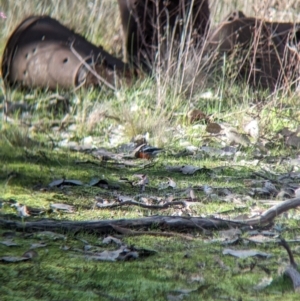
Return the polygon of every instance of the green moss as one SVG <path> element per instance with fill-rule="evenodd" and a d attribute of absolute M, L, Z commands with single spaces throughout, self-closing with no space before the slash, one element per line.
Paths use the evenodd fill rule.
<path fill-rule="evenodd" d="M 274 133 L 286 126 L 295 131 L 299 122 L 299 107 L 297 95 L 270 94 L 266 91 L 254 91 L 245 85 L 236 84 L 235 78 L 224 79 L 225 68 L 221 79 L 217 78 L 216 85 L 210 88 L 214 97 L 210 99 L 203 98 L 203 88 L 191 94 L 177 92 L 183 89 L 170 75 L 139 80 L 133 87 L 123 87 L 116 94 L 104 89 L 84 89 L 76 92 L 56 91 L 70 101 L 69 117 L 76 126 L 75 132 L 60 123 L 66 113 L 62 106 L 49 108 L 47 100 L 53 92 L 38 91 L 8 91 L 10 101 L 24 100 L 34 106 L 30 116 L 22 116 L 21 112 L 16 112 L 7 123 L 1 114 L 0 127 L 0 198 L 3 206 L 0 210 L 0 218 L 20 220 L 11 204 L 13 200 L 44 211 L 44 215 L 27 217 L 25 221 L 34 221 L 42 217 L 76 221 L 143 217 L 157 214 L 164 215 L 178 214 L 174 208 L 159 211 L 133 207 L 100 210 L 94 208 L 95 196 L 112 199 L 115 194 L 135 196 L 140 193 L 140 189 L 120 181 L 121 176 L 135 181 L 135 173 L 146 173 L 150 181 L 145 195 L 164 197 L 193 186 L 200 204 L 191 208 L 193 215 L 204 216 L 237 209 L 236 204 L 208 198 L 199 187 L 207 184 L 216 187 L 227 187 L 238 193 L 247 194 L 249 190 L 243 181 L 253 177 L 253 171 L 261 171 L 261 165 L 243 166 L 242 159 L 252 161 L 254 146 L 241 150 L 245 156 L 234 160 L 211 157 L 207 155 L 176 157 L 186 143 L 200 147 L 205 144 L 219 148 L 222 142 L 218 136 L 212 138 L 206 131 L 205 121 L 190 124 L 186 114 L 193 108 L 200 109 L 218 123 L 228 123 L 242 132 L 244 117 L 259 116 L 262 137 L 269 141 L 268 151 L 274 156 L 298 156 L 298 151 L 286 147 L 283 139 Z M 187 301 L 210 300 L 299 300 L 294 292 L 290 280 L 277 271 L 282 259 L 287 259 L 287 254 L 275 244 L 265 245 L 237 244 L 234 248 L 256 248 L 274 255 L 269 259 L 252 259 L 242 260 L 222 255 L 224 245 L 210 242 L 211 238 L 219 237 L 219 233 L 190 233 L 196 237 L 193 241 L 146 235 L 121 239 L 128 245 L 156 250 L 158 254 L 128 262 L 97 262 L 87 260 L 82 252 L 84 245 L 80 238 L 102 250 L 115 248 L 101 245 L 102 237 L 85 233 L 66 233 L 66 240 L 53 240 L 19 231 L 14 238 L 19 247 L 10 247 L 0 244 L 0 256 L 20 256 L 29 249 L 32 243 L 47 242 L 47 247 L 37 249 L 38 257 L 31 261 L 10 264 L 0 263 L 0 299 L 5 301 L 42 300 L 138 300 L 167 300 L 167 294 L 176 295 L 175 290 L 186 289 L 194 290 L 182 299 Z M 6 1 L 0 0 L 0 7 L 8 16 L 7 21 L 0 20 L 0 49 L 3 49 L 10 32 L 27 14 L 49 14 L 82 33 L 95 44 L 101 44 L 114 55 L 121 57 L 119 22 L 116 0 L 95 1 L 101 8 L 93 6 L 93 1 Z M 69 140 L 79 142 L 89 134 L 100 139 L 95 146 L 111 148 L 110 141 L 113 130 L 121 132 L 118 143 L 129 142 L 134 135 L 149 133 L 151 144 L 164 147 L 165 152 L 155 160 L 153 166 L 146 168 L 117 168 L 108 162 L 101 162 L 89 155 L 57 147 L 62 130 L 71 135 Z M 58 188 L 49 188 L 49 182 L 62 178 L 79 180 L 86 184 L 94 177 L 104 179 L 115 185 L 110 189 L 86 186 Z M 299 236 L 298 219 L 278 217 L 276 221 L 285 227 L 281 234 L 289 239 Z M 167 171 L 165 166 L 186 164 L 206 167 L 210 172 L 198 172 L 191 176 Z M 75 206 L 77 210 L 71 214 L 48 211 L 52 203 L 63 203 Z M 158 190 L 159 184 L 171 177 L 176 182 L 178 190 Z M 253 288 L 265 277 L 273 277 L 272 283 L 262 291 L 257 291 Z M 287 167 L 279 165 L 271 167 L 273 172 L 287 172 Z M 255 201 L 248 201 L 240 204 L 250 210 Z M 5 229 L 0 229 L 0 241 L 5 240 Z M 51 125 L 56 119 L 59 129 L 54 130 Z M 79 160 L 96 163 L 77 164 Z M 90 118 L 92 113 L 98 110 L 100 114 Z M 262 168 L 267 160 L 263 158 L 261 162 Z M 2 88 L 0 98 L 4 99 Z M 71 248 L 65 252 L 65 245 Z M 223 1 L 218 8 L 225 6 Z M 296 262 L 300 260 L 296 253 Z M 154 231 L 160 230 L 153 226 Z M 111 20 L 117 20 L 113 25 Z"/>

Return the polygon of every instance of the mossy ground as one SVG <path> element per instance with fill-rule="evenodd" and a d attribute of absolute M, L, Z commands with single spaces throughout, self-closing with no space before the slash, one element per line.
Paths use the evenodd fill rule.
<path fill-rule="evenodd" d="M 248 194 L 243 180 L 253 177 L 253 172 L 267 168 L 270 157 L 296 157 L 299 152 L 288 147 L 274 133 L 287 126 L 294 131 L 299 123 L 299 97 L 297 93 L 288 94 L 253 91 L 244 85 L 235 85 L 234 80 L 216 79 L 217 85 L 209 90 L 215 96 L 209 99 L 203 97 L 204 90 L 196 91 L 192 94 L 177 92 L 181 89 L 172 82 L 165 82 L 163 76 L 161 82 L 156 78 L 140 80 L 131 88 L 123 87 L 115 94 L 105 90 L 92 89 L 74 92 L 56 91 L 70 101 L 69 116 L 77 127 L 73 132 L 59 122 L 67 116 L 62 107 L 49 109 L 45 100 L 51 98 L 52 92 L 34 91 L 11 91 L 7 94 L 1 89 L 0 97 L 3 101 L 8 94 L 10 102 L 25 101 L 35 106 L 28 116 L 19 112 L 9 116 L 9 121 L 1 114 L 0 129 L 0 197 L 3 206 L 0 210 L 1 219 L 21 220 L 9 204 L 10 200 L 47 211 L 43 217 L 48 218 L 73 221 L 133 218 L 158 214 L 165 215 L 178 214 L 171 208 L 160 211 L 131 207 L 112 209 L 94 209 L 95 196 L 110 198 L 113 192 L 133 196 L 140 194 L 140 188 L 119 181 L 122 176 L 134 181 L 136 173 L 146 173 L 150 181 L 145 194 L 159 196 L 175 193 L 172 189 L 156 190 L 160 183 L 171 177 L 180 189 L 207 184 L 216 187 L 228 187 L 242 194 Z M 287 258 L 286 252 L 276 244 L 244 245 L 242 241 L 233 247 L 242 249 L 255 248 L 273 255 L 270 259 L 255 258 L 242 260 L 222 254 L 224 245 L 210 240 L 219 236 L 217 230 L 210 233 L 194 232 L 192 241 L 177 237 L 163 237 L 147 235 L 121 238 L 125 244 L 157 251 L 155 255 L 133 261 L 104 262 L 88 261 L 80 251 L 65 250 L 66 246 L 84 251 L 85 242 L 102 250 L 115 248 L 104 246 L 101 242 L 104 236 L 80 232 L 65 233 L 66 240 L 41 238 L 35 233 L 16 232 L 13 240 L 20 246 L 8 247 L 0 243 L 0 256 L 20 256 L 29 249 L 32 243 L 45 242 L 48 246 L 37 249 L 38 256 L 30 261 L 11 264 L 0 262 L 0 299 L 12 301 L 35 300 L 179 300 L 183 289 L 193 290 L 181 297 L 186 300 L 299 300 L 299 296 L 293 292 L 291 281 L 283 276 L 278 270 Z M 6 40 L 10 33 L 20 21 L 29 15 L 49 13 L 66 25 L 70 26 L 96 44 L 101 44 L 114 55 L 121 57 L 120 22 L 116 1 L 47 1 L 0 1 L 0 9 L 6 13 L 8 18 L 0 21 L 1 34 L 0 49 L 4 49 Z M 253 160 L 253 147 L 240 148 L 244 156 L 240 160 L 212 158 L 208 156 L 174 156 L 188 144 L 198 146 L 205 145 L 220 147 L 221 141 L 217 138 L 211 138 L 205 131 L 206 125 L 201 121 L 195 125 L 188 122 L 187 113 L 191 108 L 199 108 L 217 122 L 225 122 L 241 130 L 244 117 L 259 117 L 262 137 L 269 140 L 269 154 L 265 156 L 255 165 L 243 165 L 242 160 Z M 151 144 L 165 148 L 165 152 L 155 159 L 152 166 L 145 168 L 117 168 L 94 158 L 89 154 L 74 152 L 58 146 L 64 132 L 73 141 L 79 142 L 87 136 L 97 137 L 97 147 L 111 148 L 111 137 L 117 131 L 121 132 L 114 139 L 126 144 L 134 136 L 148 132 Z M 236 204 L 208 199 L 202 191 L 196 191 L 200 206 L 193 207 L 193 215 L 204 216 L 235 209 Z M 79 180 L 86 184 L 93 178 L 104 179 L 120 187 L 111 189 L 86 186 L 49 189 L 48 185 L 54 180 L 63 178 Z M 213 178 L 210 173 L 197 172 L 193 176 L 167 172 L 165 166 L 187 164 L 214 169 Z M 274 222 L 284 227 L 281 236 L 293 239 L 299 235 L 299 220 L 279 217 Z M 74 213 L 61 213 L 48 211 L 53 202 L 73 205 L 77 208 Z M 263 290 L 256 290 L 255 286 L 265 277 L 272 278 L 272 283 Z M 219 1 L 215 12 L 232 10 L 227 1 Z M 273 163 L 271 172 L 288 172 L 290 167 Z M 6 240 L 8 229 L 0 229 L 0 241 Z M 249 211 L 255 200 L 241 204 Z M 59 130 L 53 130 L 52 121 L 58 121 Z M 24 222 L 37 220 L 42 217 L 27 217 Z M 244 6 L 245 2 L 237 1 L 236 7 Z M 295 252 L 295 261 L 300 262 L 299 253 Z M 219 20 L 223 17 L 217 15 L 214 20 Z M 91 118 L 92 112 L 100 112 Z M 95 163 L 79 163 L 88 160 Z"/>
<path fill-rule="evenodd" d="M 212 237 L 197 233 L 191 233 L 196 236 L 192 242 L 177 237 L 166 238 L 147 235 L 139 237 L 122 238 L 124 243 L 158 251 L 155 255 L 134 261 L 124 262 L 98 262 L 86 260 L 81 252 L 65 251 L 62 247 L 67 246 L 84 250 L 84 243 L 79 239 L 85 239 L 90 245 L 99 246 L 103 251 L 109 247 L 100 244 L 103 237 L 84 233 L 66 233 L 66 240 L 41 239 L 34 234 L 18 232 L 14 240 L 20 246 L 10 247 L 0 244 L 0 255 L 20 256 L 29 249 L 31 244 L 42 241 L 48 243 L 46 247 L 37 249 L 38 257 L 30 262 L 9 264 L 1 263 L 1 287 L 0 291 L 2 300 L 166 300 L 168 295 L 178 295 L 175 290 L 189 289 L 194 290 L 185 296 L 183 300 L 283 300 L 296 300 L 290 280 L 278 273 L 280 259 L 287 257 L 284 251 L 276 245 L 251 245 L 246 247 L 274 254 L 271 259 L 248 259 L 244 260 L 222 255 L 224 246 L 219 243 L 208 242 Z M 35 188 L 39 183 L 46 186 L 53 180 L 53 176 L 77 179 L 87 183 L 92 177 L 101 176 L 117 183 L 120 176 L 131 177 L 136 171 L 125 169 L 116 171 L 107 167 L 73 163 L 77 160 L 84 160 L 91 156 L 63 150 L 52 151 L 42 147 L 30 150 L 36 154 L 28 158 L 23 148 L 9 146 L 2 140 L 1 155 L 1 162 L 5 162 L 1 171 L 1 195 L 4 200 L 14 199 L 29 206 L 47 209 L 51 203 L 60 202 L 77 206 L 77 212 L 70 214 L 52 213 L 45 216 L 50 218 L 72 220 L 114 219 L 139 217 L 154 214 L 173 214 L 173 209 L 160 211 L 130 208 L 103 210 L 92 210 L 95 195 L 104 195 L 108 192 L 98 187 L 73 187 L 63 191 L 58 188 L 54 191 L 44 192 Z M 144 171 L 152 180 L 150 186 L 154 187 L 164 178 L 171 175 L 164 169 L 163 162 L 178 164 L 204 164 L 209 168 L 225 162 L 195 161 L 191 159 L 179 159 L 169 158 L 165 155 L 159 158 L 154 166 Z M 197 186 L 206 183 L 222 188 L 225 184 L 222 180 L 212 181 L 208 175 L 197 174 L 190 176 L 172 174 L 172 178 L 182 187 L 186 187 L 187 183 Z M 197 208 L 199 216 L 234 208 L 233 204 L 206 201 Z M 273 282 L 269 287 L 261 291 L 255 291 L 254 287 L 265 277 L 273 277 Z M 5 204 L 2 210 L 2 218 L 17 219 L 13 210 Z M 121 184 L 120 193 L 132 195 L 139 193 L 139 189 Z M 298 234 L 295 225 L 291 231 L 283 235 L 294 237 Z M 159 194 L 156 189 L 146 188 L 146 193 Z M 232 174 L 235 169 L 229 168 L 226 175 Z M 245 176 L 250 171 L 245 169 L 240 172 Z M 238 189 L 242 189 L 242 185 L 230 184 Z M 1 228 L 0 236 L 9 230 Z M 205 200 L 204 194 L 199 193 L 199 198 Z M 9 179 L 8 173 L 16 175 Z M 241 244 L 235 248 L 246 248 Z M 30 217 L 28 221 L 38 219 Z"/>

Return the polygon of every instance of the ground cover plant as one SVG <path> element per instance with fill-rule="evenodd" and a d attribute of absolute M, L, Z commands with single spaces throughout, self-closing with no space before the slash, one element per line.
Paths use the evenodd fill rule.
<path fill-rule="evenodd" d="M 236 82 L 232 65 L 225 60 L 222 70 L 204 84 L 197 82 L 203 75 L 192 57 L 186 55 L 184 68 L 159 70 L 153 76 L 141 78 L 131 87 L 121 86 L 117 91 L 86 89 L 74 91 L 6 90 L 1 82 L 0 161 L 0 230 L 1 300 L 283 300 L 299 300 L 299 295 L 290 278 L 285 275 L 291 265 L 287 252 L 279 243 L 282 238 L 288 241 L 296 262 L 300 262 L 299 253 L 299 213 L 296 207 L 299 202 L 299 92 L 294 88 L 272 92 L 254 90 L 245 84 Z M 122 58 L 122 37 L 116 1 L 30 1 L 0 1 L 0 10 L 5 13 L 6 19 L 0 19 L 2 51 L 9 34 L 20 21 L 31 14 L 49 14 L 117 56 Z M 276 20 L 299 21 L 300 10 L 297 1 L 281 2 L 243 1 L 230 2 L 211 3 L 214 23 L 218 22 L 233 9 L 241 9 L 247 14 Z M 153 146 L 158 153 L 149 160 L 140 158 L 145 142 Z"/>

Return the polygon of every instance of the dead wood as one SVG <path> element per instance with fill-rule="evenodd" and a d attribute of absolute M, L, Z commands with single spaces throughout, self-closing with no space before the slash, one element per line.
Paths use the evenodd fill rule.
<path fill-rule="evenodd" d="M 0 227 L 10 229 L 12 229 L 29 232 L 40 231 L 52 231 L 73 232 L 84 231 L 92 233 L 105 234 L 115 232 L 114 227 L 130 228 L 131 229 L 140 230 L 157 229 L 170 231 L 170 230 L 182 232 L 194 230 L 213 229 L 233 227 L 241 226 L 241 224 L 234 221 L 230 221 L 214 218 L 188 217 L 155 216 L 135 219 L 106 220 L 92 221 L 84 221 L 80 222 L 76 221 L 66 221 L 43 219 L 36 221 L 21 222 L 9 220 L 0 219 Z"/>
<path fill-rule="evenodd" d="M 296 292 L 300 292 L 300 274 L 297 270 L 297 264 L 296 264 L 291 250 L 289 246 L 285 240 L 283 239 L 282 238 L 279 244 L 283 246 L 286 250 L 288 254 L 290 262 L 290 265 L 286 267 L 285 272 L 284 270 L 285 275 L 286 275 L 292 280 L 294 289 Z"/>
<path fill-rule="evenodd" d="M 261 225 L 269 223 L 275 218 L 279 215 L 289 210 L 297 207 L 300 206 L 300 198 L 294 198 L 283 202 L 274 206 L 273 206 L 267 210 L 261 215 L 255 218 L 244 220 L 235 220 L 238 222 L 242 222 L 248 225 L 254 226 Z"/>
<path fill-rule="evenodd" d="M 182 207 L 188 207 L 191 205 L 197 204 L 198 203 L 194 202 L 191 204 L 184 200 L 180 200 L 169 202 L 167 202 L 161 205 L 150 205 L 141 203 L 136 201 L 130 200 L 129 201 L 125 201 L 116 203 L 106 204 L 98 204 L 97 207 L 102 209 L 115 208 L 125 206 L 129 206 L 131 205 L 136 206 L 147 209 L 166 209 L 172 207 L 178 206 L 179 205 Z"/>
<path fill-rule="evenodd" d="M 256 218 L 241 220 L 227 220 L 215 218 L 188 217 L 170 216 L 156 216 L 134 219 L 106 220 L 94 221 L 65 221 L 45 219 L 34 221 L 22 222 L 0 219 L 0 227 L 31 232 L 36 231 L 51 231 L 74 232 L 83 231 L 101 234 L 114 232 L 116 231 L 114 227 L 120 227 L 138 230 L 147 230 L 150 228 L 155 228 L 163 231 L 170 230 L 181 232 L 196 231 L 203 231 L 207 229 L 215 229 L 248 226 L 261 226 L 269 223 L 277 216 L 284 212 L 297 207 L 300 205 L 300 198 L 295 198 L 283 202 L 268 209 L 260 216 Z"/>
<path fill-rule="evenodd" d="M 135 231 L 130 229 L 112 225 L 113 229 L 117 232 L 123 235 L 127 236 L 131 236 L 150 235 L 155 236 L 174 237 L 179 237 L 188 240 L 193 240 L 193 237 L 189 235 L 186 235 L 174 232 L 166 232 L 144 231 Z"/>

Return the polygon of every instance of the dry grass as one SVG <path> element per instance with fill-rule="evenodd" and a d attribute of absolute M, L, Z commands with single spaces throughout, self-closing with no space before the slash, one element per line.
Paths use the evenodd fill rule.
<path fill-rule="evenodd" d="M 122 44 L 121 40 L 120 21 L 120 17 L 118 12 L 117 1 L 105 0 L 83 1 L 61 0 L 51 0 L 41 1 L 35 0 L 25 1 L 12 1 L 0 0 L 0 9 L 6 13 L 8 19 L 0 21 L 2 39 L 1 48 L 3 49 L 3 43 L 14 29 L 22 20 L 31 15 L 39 15 L 48 14 L 70 28 L 83 35 L 89 40 L 97 45 L 101 45 L 112 53 L 118 56 L 122 54 L 121 50 Z"/>
<path fill-rule="evenodd" d="M 122 37 L 117 0 L 100 0 L 75 2 L 70 0 L 61 1 L 55 0 L 40 1 L 36 0 L 24 1 L 12 1 L 0 0 L 0 9 L 5 12 L 7 16 L 7 20 L 0 20 L 2 42 L 0 48 L 3 49 L 6 40 L 17 24 L 30 15 L 48 14 L 57 19 L 65 25 L 75 30 L 97 45 L 101 45 L 107 50 L 118 57 L 122 57 Z M 160 63 L 164 60 L 164 69 L 157 68 L 155 71 L 156 79 L 160 89 L 165 89 L 167 84 L 172 84 L 175 94 L 179 93 L 187 89 L 189 92 L 194 91 L 195 87 L 200 88 L 204 88 L 206 81 L 205 75 L 202 71 L 203 69 L 202 54 L 198 51 L 195 53 L 188 48 L 183 48 L 183 44 L 188 44 L 190 40 L 190 33 L 187 27 L 186 35 L 183 42 L 179 46 L 170 41 L 167 51 L 168 55 L 163 55 L 156 60 Z M 236 9 L 244 11 L 247 16 L 254 16 L 270 20 L 287 21 L 291 22 L 300 20 L 300 12 L 297 0 L 282 1 L 270 0 L 264 1 L 254 0 L 250 1 L 242 0 L 237 0 L 233 1 L 225 0 L 220 1 L 210 0 L 212 24 L 216 24 L 221 20 L 230 12 Z M 170 47 L 173 53 L 178 53 L 178 46 L 179 48 L 179 56 L 170 55 Z M 158 105 L 162 104 L 161 96 L 158 93 Z"/>
<path fill-rule="evenodd" d="M 213 0 L 215 1 L 211 1 L 211 9 L 213 17 L 212 19 L 216 22 L 220 21 L 223 18 L 233 10 L 240 10 L 244 12 L 248 16 L 254 16 L 259 18 L 266 19 L 272 21 L 295 22 L 299 22 L 300 18 L 299 4 L 298 0 L 286 0 L 282 1 L 274 0 L 253 0 L 249 1 L 245 0 L 233 0 L 235 1 L 227 0 L 219 1 Z"/>
<path fill-rule="evenodd" d="M 236 70 L 237 64 L 225 60 L 221 61 L 220 72 L 206 72 L 208 68 L 204 62 L 201 51 L 194 50 L 190 47 L 183 47 L 190 42 L 190 33 L 187 27 L 185 41 L 179 45 L 175 45 L 171 40 L 169 44 L 173 51 L 167 51 L 158 58 L 159 67 L 156 68 L 151 82 L 142 80 L 131 88 L 123 88 L 114 95 L 110 94 L 94 97 L 88 92 L 77 93 L 75 99 L 79 97 L 82 105 L 76 112 L 78 122 L 82 129 L 81 133 L 92 132 L 101 124 L 107 122 L 105 115 L 122 117 L 118 120 L 110 118 L 109 123 L 114 124 L 121 124 L 125 129 L 125 133 L 129 139 L 138 134 L 144 134 L 149 131 L 153 136 L 164 137 L 167 128 L 174 124 L 173 113 L 185 113 L 192 107 L 215 109 L 219 111 L 230 108 L 240 102 L 246 105 L 253 95 L 242 86 L 236 87 Z M 122 57 L 122 41 L 117 0 L 100 0 L 75 2 L 70 0 L 61 1 L 57 0 L 46 1 L 30 0 L 10 1 L 0 0 L 0 9 L 7 14 L 7 20 L 0 20 L 1 32 L 1 40 L 0 49 L 3 49 L 7 38 L 19 22 L 26 17 L 33 14 L 49 14 L 67 26 L 82 34 L 95 44 L 101 44 L 107 50 L 118 57 Z M 211 0 L 212 23 L 216 24 L 230 12 L 235 9 L 243 10 L 246 15 L 286 21 L 300 21 L 300 10 L 297 0 L 279 2 L 274 0 L 265 1 L 251 0 L 253 1 L 239 0 L 233 1 L 225 0 L 219 1 Z M 217 102 L 202 100 L 199 95 L 206 91 L 209 83 L 214 95 L 218 98 Z M 267 99 L 278 104 L 277 91 Z M 166 139 L 158 138 L 159 144 Z"/>
<path fill-rule="evenodd" d="M 222 298 L 229 300 L 282 300 L 298 300 L 287 280 L 277 274 L 278 260 L 286 255 L 277 247 L 266 245 L 257 247 L 267 252 L 271 249 L 275 256 L 265 265 L 274 279 L 272 286 L 261 292 L 253 292 L 253 287 L 267 274 L 258 266 L 252 270 L 252 261 L 239 261 L 221 254 L 223 245 L 202 243 L 201 236 L 191 243 L 175 239 L 166 239 L 144 236 L 124 240 L 127 244 L 156 249 L 158 254 L 149 259 L 120 263 L 97 263 L 78 259 L 78 254 L 63 251 L 61 242 L 49 242 L 47 249 L 38 250 L 39 258 L 32 264 L 3 265 L 4 271 L 1 281 L 0 294 L 4 300 L 100 300 L 98 290 L 112 296 L 104 300 L 119 298 L 126 300 L 165 300 L 172 289 L 182 288 L 199 288 L 194 293 L 184 296 L 184 300 L 214 300 Z M 201 97 L 202 92 L 207 92 L 207 75 L 199 53 L 188 50 L 181 51 L 180 57 L 167 56 L 165 69 L 157 68 L 154 78 L 139 81 L 131 88 L 121 88 L 117 93 L 95 90 L 83 90 L 67 94 L 72 106 L 71 114 L 76 120 L 76 133 L 66 128 L 78 141 L 89 134 L 107 141 L 112 131 L 120 130 L 126 143 L 136 135 L 149 133 L 152 145 L 176 149 L 175 139 L 187 141 L 199 146 L 205 143 L 205 125 L 187 126 L 184 119 L 189 109 L 193 107 L 212 114 L 215 121 L 227 122 L 241 129 L 244 117 L 260 116 L 261 132 L 265 135 L 283 126 L 296 127 L 299 123 L 297 117 L 299 99 L 288 95 L 290 107 L 281 106 L 285 100 L 277 92 L 272 95 L 251 90 L 247 85 L 235 85 L 234 66 L 224 63 L 218 76 L 212 76 L 214 98 L 206 99 Z M 29 206 L 49 209 L 49 202 L 61 202 L 78 206 L 78 213 L 66 216 L 55 214 L 50 217 L 76 220 L 93 219 L 125 218 L 156 213 L 139 210 L 109 210 L 103 211 L 84 209 L 92 206 L 95 195 L 106 195 L 105 189 L 86 187 L 76 190 L 59 190 L 47 193 L 41 190 L 31 190 L 38 182 L 47 185 L 54 179 L 63 177 L 82 180 L 87 183 L 95 176 L 119 181 L 120 177 L 130 179 L 135 171 L 124 169 L 117 170 L 110 167 L 73 163 L 91 158 L 90 156 L 59 149 L 53 152 L 49 147 L 42 148 L 30 139 L 32 132 L 23 128 L 20 115 L 14 117 L 18 126 L 6 126 L 0 121 L 1 162 L 5 162 L 0 173 L 0 179 L 4 184 L 0 190 L 3 199 L 15 199 Z M 16 1 L 0 0 L 0 11 L 6 12 L 7 20 L 0 20 L 0 49 L 4 48 L 6 40 L 17 24 L 27 16 L 34 14 L 48 14 L 85 36 L 95 44 L 102 44 L 106 50 L 121 58 L 120 18 L 115 0 L 74 1 L 70 0 L 20 0 Z M 281 1 L 211 0 L 214 24 L 220 20 L 233 9 L 242 9 L 247 14 L 287 21 L 299 20 L 299 0 Z M 144 170 L 151 180 L 151 186 L 155 187 L 169 175 L 162 166 L 166 163 L 174 165 L 189 164 L 209 167 L 223 165 L 225 161 L 189 158 L 172 158 L 161 157 L 154 167 Z M 219 182 L 214 178 L 199 174 L 190 177 L 172 174 L 179 187 L 199 186 L 205 183 L 220 187 L 228 186 L 228 178 L 239 179 L 230 181 L 235 185 L 247 171 L 240 173 L 231 168 L 227 172 L 224 168 L 226 182 Z M 199 215 L 234 209 L 235 203 L 208 202 L 199 206 Z M 29 243 L 40 241 L 23 235 L 16 238 L 22 247 L 8 249 L 0 244 L 2 254 L 19 255 L 27 250 Z M 23 93 L 12 91 L 11 100 L 25 99 L 27 93 L 35 103 L 47 98 L 47 94 L 34 91 Z M 298 233 L 296 221 L 284 218 L 278 222 L 284 226 L 284 235 L 295 238 Z M 83 248 L 80 237 L 95 245 L 99 245 L 98 237 L 83 235 L 75 238 L 69 236 L 67 243 L 72 247 Z M 51 115 L 46 109 L 43 115 L 36 111 L 31 119 L 42 121 L 48 118 L 60 119 L 61 115 Z M 190 283 L 189 279 L 197 273 L 204 277 L 205 283 Z M 183 133 L 175 137 L 171 130 L 177 127 Z M 126 188 L 122 193 L 136 194 L 137 190 Z M 45 140 L 49 140 L 48 134 L 40 131 L 37 135 L 43 136 Z M 285 226 L 286 221 L 295 222 L 295 227 Z M 54 132 L 49 130 L 49 136 L 56 138 Z M 226 79 L 229 69 L 233 77 Z M 250 269 L 238 268 L 238 263 Z M 259 258 L 258 263 L 266 264 Z M 11 208 L 5 208 L 6 212 L 10 212 Z M 222 267 L 218 258 L 222 259 Z"/>

